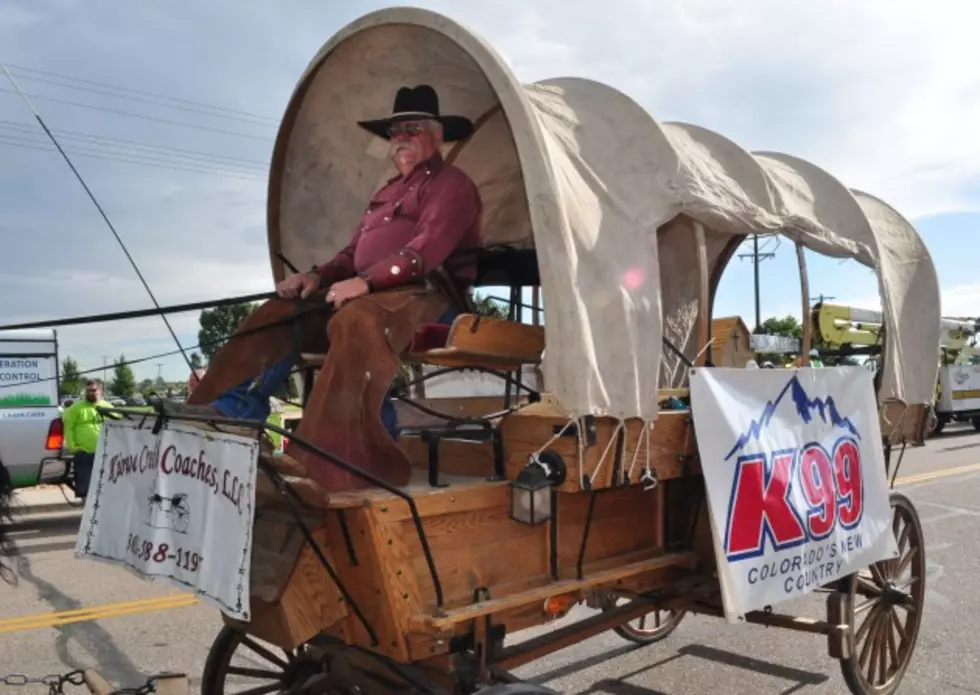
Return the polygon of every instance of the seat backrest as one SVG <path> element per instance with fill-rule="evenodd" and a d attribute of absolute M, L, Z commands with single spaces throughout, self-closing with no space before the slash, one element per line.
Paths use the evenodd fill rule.
<path fill-rule="evenodd" d="M 543 326 L 534 326 L 510 320 L 494 318 L 472 314 L 462 314 L 456 318 L 451 328 L 447 341 L 447 347 L 474 355 L 492 356 L 529 364 L 540 362 L 544 350 L 545 339 Z"/>

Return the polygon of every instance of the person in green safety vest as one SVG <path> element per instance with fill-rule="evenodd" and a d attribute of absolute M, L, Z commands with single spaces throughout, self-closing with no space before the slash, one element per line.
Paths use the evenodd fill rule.
<path fill-rule="evenodd" d="M 811 349 L 809 353 L 809 366 L 816 368 L 819 368 L 824 366 L 820 359 L 818 351 L 815 349 Z"/>
<path fill-rule="evenodd" d="M 65 449 L 73 455 L 74 491 L 77 499 L 85 499 L 87 494 L 94 464 L 94 456 L 99 439 L 104 418 L 96 409 L 100 408 L 112 408 L 111 404 L 102 399 L 102 384 L 100 380 L 93 379 L 86 382 L 84 397 L 65 410 L 62 415 L 64 429 Z"/>

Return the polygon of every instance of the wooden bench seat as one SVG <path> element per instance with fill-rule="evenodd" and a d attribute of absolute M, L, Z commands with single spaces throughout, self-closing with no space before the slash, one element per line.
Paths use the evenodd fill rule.
<path fill-rule="evenodd" d="M 444 324 L 425 324 L 419 327 L 412 344 L 402 357 L 404 362 L 447 367 L 480 367 L 501 371 L 515 371 L 528 364 L 540 364 L 544 349 L 544 328 L 513 321 L 482 316 L 474 314 L 460 314 L 449 327 Z M 306 366 L 321 366 L 325 355 L 312 353 L 302 353 L 301 358 Z"/>

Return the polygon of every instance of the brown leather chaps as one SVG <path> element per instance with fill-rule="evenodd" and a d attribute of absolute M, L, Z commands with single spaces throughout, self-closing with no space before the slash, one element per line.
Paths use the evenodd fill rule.
<path fill-rule="evenodd" d="M 373 293 L 351 300 L 336 311 L 304 311 L 308 307 L 324 306 L 323 290 L 303 300 L 271 299 L 259 307 L 242 325 L 237 333 L 215 354 L 203 379 L 188 400 L 188 405 L 208 405 L 226 391 L 257 375 L 295 350 L 297 337 L 300 352 L 327 354 L 316 380 L 296 434 L 331 454 L 395 486 L 407 485 L 411 477 L 411 463 L 384 427 L 380 415 L 383 399 L 398 371 L 400 354 L 410 346 L 418 325 L 437 321 L 449 307 L 443 295 L 419 286 Z M 329 492 L 366 488 L 374 485 L 294 443 L 288 453 L 306 467 L 311 477 Z M 292 323 L 281 323 L 299 312 L 304 312 Z M 278 322 L 265 330 L 254 330 Z"/>

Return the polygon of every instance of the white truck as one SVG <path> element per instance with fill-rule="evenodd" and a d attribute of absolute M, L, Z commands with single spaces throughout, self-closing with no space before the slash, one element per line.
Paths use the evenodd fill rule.
<path fill-rule="evenodd" d="M 0 331 L 0 461 L 7 470 L 15 488 L 31 487 L 43 483 L 61 481 L 65 474 L 67 462 L 63 454 L 63 432 L 62 409 L 59 402 L 59 366 L 57 332 L 53 329 Z"/>

